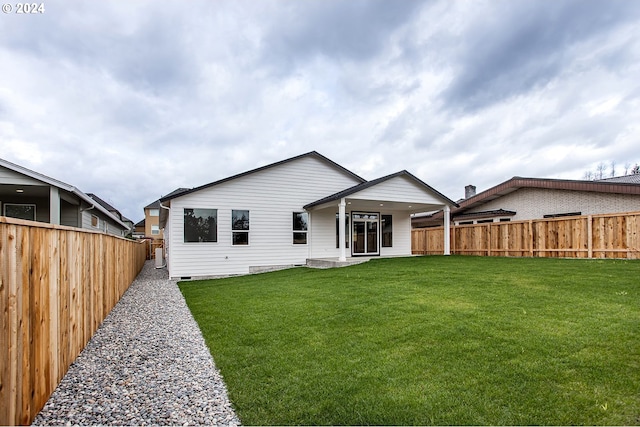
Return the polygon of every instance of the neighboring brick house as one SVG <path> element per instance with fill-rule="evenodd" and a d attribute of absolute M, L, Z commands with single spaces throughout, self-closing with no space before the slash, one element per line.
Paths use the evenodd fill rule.
<path fill-rule="evenodd" d="M 466 198 L 458 202 L 459 207 L 451 210 L 452 223 L 456 225 L 525 220 L 569 216 L 640 211 L 640 174 L 595 181 L 565 180 L 515 177 L 475 195 L 474 186 L 467 186 Z M 411 219 L 414 228 L 441 226 L 443 222 L 442 211 L 430 214 L 416 215 Z"/>

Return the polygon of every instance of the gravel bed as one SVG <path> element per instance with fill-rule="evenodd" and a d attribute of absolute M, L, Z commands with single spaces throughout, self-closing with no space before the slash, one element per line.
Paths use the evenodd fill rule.
<path fill-rule="evenodd" d="M 188 308 L 175 282 L 168 279 L 166 269 L 155 269 L 152 261 L 147 261 L 142 271 L 101 325 L 94 336 L 73 364 L 42 410 L 34 420 L 34 425 L 240 425 L 239 421 L 229 401 L 223 379 L 216 368 L 200 331 Z"/>

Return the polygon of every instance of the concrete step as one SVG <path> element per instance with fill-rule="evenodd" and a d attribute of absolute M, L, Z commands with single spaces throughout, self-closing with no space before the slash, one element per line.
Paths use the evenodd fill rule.
<path fill-rule="evenodd" d="M 349 258 L 345 261 L 341 261 L 337 258 L 307 259 L 306 263 L 308 267 L 313 268 L 317 268 L 322 269 L 331 268 L 342 267 L 359 264 L 369 261 L 370 258 L 365 257 L 361 258 Z"/>

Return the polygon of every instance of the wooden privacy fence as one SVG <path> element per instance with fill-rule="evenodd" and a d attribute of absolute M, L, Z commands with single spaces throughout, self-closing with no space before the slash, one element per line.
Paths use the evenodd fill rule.
<path fill-rule="evenodd" d="M 596 215 L 548 219 L 451 226 L 451 252 L 455 254 L 489 256 L 539 257 L 594 258 L 617 258 L 640 259 L 640 212 Z M 442 254 L 444 237 L 443 227 L 412 229 L 412 254 Z"/>
<path fill-rule="evenodd" d="M 145 262 L 145 245 L 125 239 L 92 231 L 0 217 L 0 425 L 30 424 L 46 402 L 70 366 L 101 323 L 139 273 Z"/>

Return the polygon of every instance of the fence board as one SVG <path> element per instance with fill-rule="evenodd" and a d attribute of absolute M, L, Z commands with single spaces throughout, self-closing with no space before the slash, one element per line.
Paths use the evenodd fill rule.
<path fill-rule="evenodd" d="M 30 424 L 106 315 L 114 306 L 144 265 L 146 254 L 146 246 L 130 240 L 79 229 L 0 217 L 0 425 Z"/>
<path fill-rule="evenodd" d="M 451 226 L 451 252 L 455 254 L 490 256 L 511 256 L 585 258 L 617 258 L 640 259 L 640 212 L 631 212 L 573 217 L 455 226 Z M 413 229 L 412 234 L 412 254 L 443 254 L 443 226 L 424 229 Z"/>

